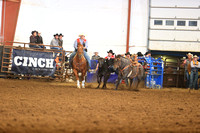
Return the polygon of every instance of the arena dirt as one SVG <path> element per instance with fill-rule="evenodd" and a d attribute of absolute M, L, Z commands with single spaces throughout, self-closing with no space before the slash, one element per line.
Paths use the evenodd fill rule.
<path fill-rule="evenodd" d="M 146 132 L 200 132 L 200 91 L 193 91 L 190 93 L 185 89 L 181 89 L 171 88 L 159 90 L 145 89 L 141 89 L 138 91 L 129 91 L 124 89 L 116 91 L 111 89 L 115 86 L 110 83 L 107 90 L 95 89 L 96 84 L 87 84 L 87 88 L 83 89 L 77 89 L 75 83 L 67 83 L 26 80 L 20 80 L 0 79 L 0 133 L 53 133 L 76 132 Z"/>

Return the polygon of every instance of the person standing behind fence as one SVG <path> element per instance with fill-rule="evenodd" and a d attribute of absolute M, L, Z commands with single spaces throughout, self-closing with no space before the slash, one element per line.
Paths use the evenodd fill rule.
<path fill-rule="evenodd" d="M 30 43 L 34 44 L 37 44 L 37 31 L 32 31 L 31 33 L 32 35 L 30 37 Z M 32 48 L 38 48 L 40 47 L 36 45 L 32 45 L 30 44 L 29 47 Z"/>
<path fill-rule="evenodd" d="M 58 41 L 59 35 L 57 34 L 55 34 L 53 39 L 52 40 L 50 44 L 51 45 L 51 49 L 55 49 L 60 50 L 62 49 L 60 47 L 56 47 L 54 46 L 59 46 L 59 39 Z"/>
<path fill-rule="evenodd" d="M 189 88 L 190 79 L 191 65 L 190 66 L 193 56 L 193 54 L 189 53 L 187 55 L 188 59 L 184 60 L 183 64 L 185 68 L 185 72 L 184 79 L 186 82 L 186 88 Z"/>
<path fill-rule="evenodd" d="M 92 60 L 97 60 L 101 57 L 98 55 L 98 52 L 94 52 L 94 54 L 91 59 Z"/>
<path fill-rule="evenodd" d="M 60 33 L 59 36 L 58 41 L 59 39 L 59 46 L 62 47 L 63 47 L 63 39 L 61 39 L 65 36 L 61 34 L 63 33 Z"/>
<path fill-rule="evenodd" d="M 188 90 L 190 91 L 190 89 L 194 89 L 199 87 L 196 87 L 198 79 L 198 70 L 200 67 L 200 63 L 197 61 L 199 58 L 196 54 L 193 58 L 193 59 L 190 64 L 191 64 L 191 69 L 190 78 L 190 82 Z"/>

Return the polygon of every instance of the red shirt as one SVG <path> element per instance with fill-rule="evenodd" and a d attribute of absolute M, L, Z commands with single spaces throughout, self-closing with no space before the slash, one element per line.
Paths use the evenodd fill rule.
<path fill-rule="evenodd" d="M 115 55 L 113 55 L 110 57 L 106 56 L 105 59 L 114 59 L 115 57 Z"/>

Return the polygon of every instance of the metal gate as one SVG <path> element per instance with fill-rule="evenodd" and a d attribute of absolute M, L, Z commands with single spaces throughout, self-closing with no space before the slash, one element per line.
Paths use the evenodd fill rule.
<path fill-rule="evenodd" d="M 184 80 L 184 69 L 185 68 L 181 67 L 182 62 L 177 58 L 176 57 L 175 61 L 170 61 L 175 58 L 166 58 L 164 62 L 164 77 L 163 81 L 164 87 L 181 87 L 181 88 L 185 87 Z"/>

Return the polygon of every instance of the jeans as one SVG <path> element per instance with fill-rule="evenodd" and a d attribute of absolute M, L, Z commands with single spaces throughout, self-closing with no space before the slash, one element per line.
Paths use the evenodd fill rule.
<path fill-rule="evenodd" d="M 30 48 L 40 48 L 40 46 L 36 45 L 29 45 Z"/>
<path fill-rule="evenodd" d="M 191 72 L 190 77 L 190 81 L 189 88 L 191 89 L 196 88 L 197 83 L 198 79 L 198 69 L 192 69 Z"/>
<path fill-rule="evenodd" d="M 186 69 L 185 74 L 186 86 L 186 88 L 189 88 L 190 80 L 190 76 L 188 71 Z"/>
<path fill-rule="evenodd" d="M 56 47 L 51 47 L 51 49 L 62 50 L 62 48 Z M 60 53 L 59 57 L 60 56 L 62 56 L 62 53 Z M 55 53 L 55 55 L 56 57 L 58 53 Z M 63 52 L 61 51 L 56 51 L 58 52 Z"/>
<path fill-rule="evenodd" d="M 63 48 L 55 47 L 51 47 L 51 49 L 63 50 L 61 49 Z"/>
<path fill-rule="evenodd" d="M 89 65 L 89 67 L 91 67 L 91 63 L 90 58 L 86 51 L 84 51 L 84 56 L 87 61 Z M 76 55 L 76 51 L 73 51 L 73 52 L 70 56 L 69 62 L 71 66 L 72 64 L 71 65 L 72 61 L 72 60 L 75 55 Z"/>

